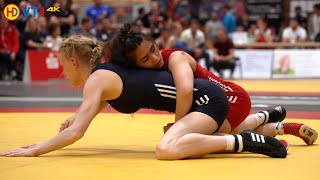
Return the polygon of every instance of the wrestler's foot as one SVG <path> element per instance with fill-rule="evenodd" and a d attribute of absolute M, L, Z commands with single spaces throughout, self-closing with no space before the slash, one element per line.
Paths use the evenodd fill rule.
<path fill-rule="evenodd" d="M 317 140 L 318 136 L 318 132 L 315 130 L 311 128 L 306 125 L 298 123 L 284 123 L 284 134 L 290 134 L 298 137 L 302 139 L 306 144 L 311 145 Z"/>
<path fill-rule="evenodd" d="M 280 141 L 273 137 L 268 136 L 264 136 L 253 131 L 249 130 L 244 130 L 246 131 L 241 132 L 240 135 L 234 135 L 236 139 L 235 147 L 235 151 L 242 152 L 248 151 L 249 152 L 267 155 L 268 156 L 276 158 L 284 158 L 287 156 L 287 152 L 286 148 Z"/>
<path fill-rule="evenodd" d="M 260 111 L 259 113 L 261 113 L 265 114 L 266 118 L 265 122 L 264 123 L 264 124 L 270 122 L 279 122 L 283 121 L 286 116 L 286 110 L 285 108 L 281 106 L 279 106 L 275 107 L 275 108 L 264 111 Z"/>

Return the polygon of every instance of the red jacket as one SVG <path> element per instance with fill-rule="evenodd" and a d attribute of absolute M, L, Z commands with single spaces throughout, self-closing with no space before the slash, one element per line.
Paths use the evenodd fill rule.
<path fill-rule="evenodd" d="M 0 52 L 13 53 L 11 52 L 17 53 L 19 49 L 19 33 L 15 26 L 9 24 L 8 26 L 4 28 L 0 28 Z"/>

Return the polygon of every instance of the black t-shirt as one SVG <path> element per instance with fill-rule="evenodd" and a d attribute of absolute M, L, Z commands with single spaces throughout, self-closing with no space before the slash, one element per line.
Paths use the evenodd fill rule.
<path fill-rule="evenodd" d="M 66 18 L 73 14 L 71 10 L 69 8 L 67 9 L 66 9 L 60 12 L 55 13 L 55 14 L 59 19 L 59 17 L 64 18 Z M 61 36 L 65 36 L 66 35 L 70 32 L 71 26 L 69 25 L 61 25 Z"/>
<path fill-rule="evenodd" d="M 42 43 L 44 40 L 44 38 L 38 33 L 25 32 L 24 34 L 23 32 L 22 43 L 23 41 L 21 49 L 25 50 L 30 49 L 35 49 L 33 48 L 29 48 L 27 47 L 27 43 L 30 39 L 31 40 L 34 42 L 38 43 Z"/>
<path fill-rule="evenodd" d="M 213 44 L 214 48 L 216 48 L 218 52 L 218 55 L 222 55 L 225 56 L 229 55 L 229 51 L 230 49 L 234 49 L 234 45 L 231 39 L 228 39 L 224 42 L 220 42 L 222 41 L 215 40 Z"/>

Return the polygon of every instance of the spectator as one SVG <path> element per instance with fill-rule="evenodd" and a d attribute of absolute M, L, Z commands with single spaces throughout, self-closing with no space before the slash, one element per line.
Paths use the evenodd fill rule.
<path fill-rule="evenodd" d="M 107 6 L 102 4 L 103 3 L 102 0 L 93 0 L 94 4 L 94 6 L 89 7 L 86 12 L 86 15 L 92 19 L 94 25 L 96 24 L 98 19 L 110 18 L 112 14 L 111 8 Z"/>
<path fill-rule="evenodd" d="M 156 45 L 160 48 L 158 49 L 164 49 L 166 47 L 166 43 L 167 43 L 171 35 L 170 31 L 168 31 L 170 30 L 166 28 L 162 28 L 164 29 L 162 30 L 160 35 L 155 41 Z"/>
<path fill-rule="evenodd" d="M 81 22 L 80 27 L 77 31 L 76 29 L 76 33 L 84 33 L 82 32 L 90 34 L 91 32 L 90 33 L 92 26 L 92 19 L 89 17 L 86 17 L 82 18 Z"/>
<path fill-rule="evenodd" d="M 222 70 L 226 69 L 230 69 L 231 71 L 231 79 L 233 78 L 233 74 L 235 67 L 234 45 L 232 41 L 232 40 L 228 37 L 227 30 L 223 28 L 218 30 L 216 39 L 214 40 L 213 45 L 213 50 L 214 58 L 213 67 L 218 73 L 221 78 L 223 78 L 223 74 Z"/>
<path fill-rule="evenodd" d="M 99 31 L 98 32 L 96 36 L 99 39 L 106 42 L 107 41 L 108 41 L 112 38 L 115 33 L 116 32 L 112 30 L 112 24 L 111 19 L 106 19 L 106 18 L 102 20 L 102 29 Z"/>
<path fill-rule="evenodd" d="M 294 18 L 296 19 L 300 26 L 301 26 L 306 29 L 307 27 L 307 20 L 305 16 L 303 16 L 302 11 L 302 10 L 301 6 L 297 6 L 296 8 L 295 6 L 295 16 Z"/>
<path fill-rule="evenodd" d="M 70 8 L 68 5 L 70 0 L 57 0 L 57 3 L 54 5 L 60 7 L 60 12 L 56 12 L 55 14 L 58 18 L 59 19 L 59 23 L 61 26 L 61 35 L 63 36 L 67 36 L 65 35 L 69 34 L 71 27 L 74 25 L 75 21 L 75 17 Z"/>
<path fill-rule="evenodd" d="M 45 38 L 48 34 L 47 23 L 47 19 L 44 17 L 39 17 L 38 20 L 38 31 L 43 38 Z"/>
<path fill-rule="evenodd" d="M 26 28 L 24 33 L 23 36 L 23 42 L 25 43 L 23 47 L 23 50 L 32 49 L 39 49 L 48 48 L 47 44 L 44 41 L 44 39 L 40 34 L 38 30 L 37 24 L 37 20 L 33 17 L 29 17 L 26 24 Z"/>
<path fill-rule="evenodd" d="M 0 66 L 1 64 L 0 71 L 1 69 L 0 79 L 3 79 L 3 76 L 10 76 L 14 79 L 17 75 L 15 68 L 15 63 L 17 60 L 17 55 L 19 48 L 19 33 L 15 26 L 10 24 L 3 14 L 0 14 L 0 35 L 1 33 L 0 40 Z"/>
<path fill-rule="evenodd" d="M 299 25 L 296 19 L 291 19 L 290 22 L 289 27 L 285 28 L 282 35 L 282 41 L 285 42 L 292 42 L 290 43 L 299 42 L 305 42 L 307 37 L 307 33 L 305 29 L 300 26 Z"/>
<path fill-rule="evenodd" d="M 223 20 L 223 24 L 226 29 L 228 33 L 229 34 L 233 34 L 231 33 L 235 32 L 236 28 L 236 21 L 235 17 L 232 13 L 231 11 L 231 7 L 229 5 L 225 5 L 223 8 L 224 14 Z"/>
<path fill-rule="evenodd" d="M 93 28 L 90 28 L 89 33 L 90 34 L 93 36 L 97 37 L 98 32 L 102 31 L 103 25 L 103 19 L 98 19 L 96 23 Z"/>
<path fill-rule="evenodd" d="M 279 9 L 277 9 L 277 5 L 275 4 L 271 4 L 269 7 L 269 12 L 267 13 L 265 18 L 267 22 L 268 27 L 269 27 L 275 30 L 275 34 L 279 34 L 283 19 L 282 15 L 281 14 Z"/>
<path fill-rule="evenodd" d="M 275 38 L 274 34 L 272 30 L 273 29 L 267 28 L 267 25 L 264 19 L 260 18 L 259 18 L 256 23 L 256 29 L 254 31 L 254 38 L 255 42 L 274 42 Z"/>
<path fill-rule="evenodd" d="M 242 17 L 236 20 L 236 25 L 238 26 L 242 26 L 244 29 L 244 31 L 248 31 L 250 29 L 251 25 L 249 18 L 250 17 L 246 14 L 242 15 L 244 16 L 240 16 Z"/>
<path fill-rule="evenodd" d="M 138 16 L 136 20 L 134 21 L 142 20 L 142 18 L 146 15 L 145 12 L 146 14 L 144 7 L 140 7 L 138 10 Z"/>
<path fill-rule="evenodd" d="M 183 50 L 186 50 L 185 44 L 178 38 L 180 37 L 182 30 L 182 26 L 179 22 L 175 22 L 170 25 L 169 30 L 171 33 L 171 34 L 166 44 L 165 48 L 171 48 L 169 49 L 176 48 Z"/>
<path fill-rule="evenodd" d="M 205 38 L 204 32 L 199 29 L 199 23 L 197 19 L 192 19 L 190 24 L 190 28 L 186 29 L 181 33 L 180 40 L 185 44 L 186 48 L 186 52 L 187 52 L 197 60 L 198 60 L 201 58 L 205 58 L 207 67 L 209 70 L 210 66 L 210 61 L 208 53 L 206 53 Z"/>
<path fill-rule="evenodd" d="M 21 13 L 18 19 L 17 21 L 16 19 L 16 26 L 19 32 L 22 33 L 23 33 L 26 25 L 27 17 L 26 17 Z M 20 9 L 25 8 L 23 9 L 27 9 L 28 4 L 27 1 L 23 0 L 21 2 L 20 0 L 19 7 Z"/>
<path fill-rule="evenodd" d="M 244 31 L 244 27 L 240 25 L 238 27 L 237 25 L 236 31 L 232 34 L 231 38 L 232 36 L 232 40 L 234 44 L 239 45 L 248 44 L 248 32 Z"/>
<path fill-rule="evenodd" d="M 205 27 L 205 31 L 206 37 L 208 37 L 210 41 L 214 40 L 216 36 L 217 30 L 223 27 L 223 25 L 219 19 L 218 14 L 214 11 L 212 11 L 211 14 L 210 19 L 206 22 Z"/>
<path fill-rule="evenodd" d="M 62 43 L 63 39 L 60 35 L 61 35 L 61 29 L 59 24 L 55 23 L 52 23 L 48 25 L 48 34 L 50 34 L 46 37 L 45 41 L 50 49 L 54 51 L 58 51 L 61 43 Z"/>
<path fill-rule="evenodd" d="M 320 4 L 317 4 L 313 6 L 314 11 L 312 15 L 311 15 L 309 19 L 308 28 L 310 35 L 310 39 L 314 41 L 320 42 Z"/>
<path fill-rule="evenodd" d="M 145 15 L 142 19 L 143 24 L 146 28 L 150 29 L 151 35 L 154 39 L 158 38 L 160 35 L 160 33 L 165 26 L 167 19 L 168 21 L 168 16 L 160 11 L 159 7 L 159 3 L 156 1 L 151 1 L 150 6 L 150 12 Z"/>

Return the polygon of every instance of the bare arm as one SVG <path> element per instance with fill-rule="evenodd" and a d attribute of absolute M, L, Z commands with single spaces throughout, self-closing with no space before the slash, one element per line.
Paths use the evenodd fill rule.
<path fill-rule="evenodd" d="M 98 113 L 101 109 L 103 105 L 106 105 L 105 100 L 115 99 L 121 94 L 122 84 L 118 82 L 115 75 L 109 72 L 102 72 L 102 74 L 105 73 L 105 76 L 97 76 L 91 75 L 87 81 L 84 87 L 83 97 L 83 101 L 77 113 L 70 118 L 75 118 L 73 123 L 63 130 L 58 134 L 52 138 L 45 142 L 40 143 L 31 145 L 1 153 L 0 152 L 0 156 L 36 156 L 50 152 L 64 147 L 74 143 L 82 137 L 86 131 L 89 125 L 93 119 Z M 93 74 L 99 74 L 98 71 Z"/>
<path fill-rule="evenodd" d="M 234 49 L 230 49 L 229 52 L 229 53 L 226 57 L 225 55 L 225 60 L 229 60 L 234 59 Z"/>
<path fill-rule="evenodd" d="M 171 53 L 168 67 L 171 72 L 173 75 L 174 82 L 176 87 L 176 104 L 175 121 L 177 121 L 183 117 L 189 112 L 192 105 L 193 94 L 194 80 L 193 71 L 189 63 L 187 53 L 179 51 L 178 51 Z"/>

